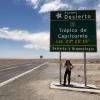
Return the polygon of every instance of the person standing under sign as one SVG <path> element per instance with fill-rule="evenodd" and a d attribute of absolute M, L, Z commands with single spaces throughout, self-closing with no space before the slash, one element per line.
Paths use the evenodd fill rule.
<path fill-rule="evenodd" d="M 71 60 L 66 60 L 66 62 L 64 66 L 66 68 L 64 76 L 64 81 L 63 85 L 66 85 L 66 78 L 68 74 L 68 86 L 70 86 L 71 73 L 71 68 L 72 70 L 73 66 L 70 61 Z"/>

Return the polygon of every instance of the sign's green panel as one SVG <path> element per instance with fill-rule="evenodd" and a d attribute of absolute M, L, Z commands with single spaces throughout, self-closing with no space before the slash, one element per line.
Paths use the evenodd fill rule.
<path fill-rule="evenodd" d="M 96 29 L 96 11 L 94 10 L 79 10 L 75 11 L 52 11 L 50 15 L 50 51 L 53 52 L 60 52 L 58 51 L 67 52 L 65 51 L 70 52 L 96 52 L 97 50 L 97 46 Z"/>

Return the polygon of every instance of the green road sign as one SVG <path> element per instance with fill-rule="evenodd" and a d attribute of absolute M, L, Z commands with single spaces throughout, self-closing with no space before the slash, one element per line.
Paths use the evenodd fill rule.
<path fill-rule="evenodd" d="M 76 11 L 72 10 L 74 11 L 51 11 L 50 16 L 50 51 L 53 52 L 67 52 L 65 51 L 70 52 L 97 52 L 97 46 L 96 29 L 96 11 L 94 10 L 74 10 Z"/>

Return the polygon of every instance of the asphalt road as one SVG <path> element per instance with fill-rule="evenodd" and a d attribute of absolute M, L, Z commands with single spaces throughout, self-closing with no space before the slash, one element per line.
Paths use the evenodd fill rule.
<path fill-rule="evenodd" d="M 38 60 L 36 61 L 37 60 L 30 62 L 32 63 L 23 64 L 19 64 L 11 65 L 13 64 L 7 65 L 0 65 L 0 83 L 1 83 L 16 76 L 21 74 L 31 69 L 32 69 L 37 66 L 47 61 L 42 60 Z"/>
<path fill-rule="evenodd" d="M 5 67 L 0 66 L 0 100 L 85 100 L 100 100 L 100 95 L 94 94 L 85 93 L 69 91 L 64 91 L 52 89 L 49 88 L 50 83 L 53 81 L 59 81 L 59 65 L 56 63 L 51 63 L 46 60 L 47 61 L 43 60 L 45 61 L 37 61 L 25 64 L 19 65 L 9 65 L 3 66 Z"/>

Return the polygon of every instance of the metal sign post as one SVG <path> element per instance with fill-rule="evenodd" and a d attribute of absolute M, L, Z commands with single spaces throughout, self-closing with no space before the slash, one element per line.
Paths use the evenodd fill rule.
<path fill-rule="evenodd" d="M 59 68 L 60 74 L 60 84 L 62 84 L 62 79 L 61 75 L 62 77 L 61 68 L 61 51 L 59 57 L 60 55 L 60 64 L 59 62 L 60 66 Z"/>
<path fill-rule="evenodd" d="M 86 87 L 87 85 L 87 74 L 86 61 L 86 52 L 84 52 L 84 81 Z"/>

